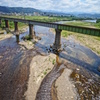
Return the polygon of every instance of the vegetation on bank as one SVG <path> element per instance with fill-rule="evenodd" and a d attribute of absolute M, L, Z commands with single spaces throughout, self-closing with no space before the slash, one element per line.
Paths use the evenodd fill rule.
<path fill-rule="evenodd" d="M 100 22 L 98 23 L 89 22 L 79 21 L 72 21 L 74 22 L 71 21 L 69 22 L 66 23 L 66 24 L 78 26 L 90 27 L 93 28 L 91 27 L 96 28 L 100 28 Z"/>
<path fill-rule="evenodd" d="M 91 18 L 80 18 L 73 16 L 65 16 L 67 17 L 61 16 L 24 16 L 26 15 L 22 16 L 6 16 L 8 15 L 4 16 L 5 17 L 17 18 L 26 19 L 37 21 L 48 22 L 53 22 L 62 21 L 66 21 L 79 20 L 91 20 Z"/>
<path fill-rule="evenodd" d="M 28 25 L 20 22 L 18 22 L 18 29 L 20 30 L 25 27 Z M 14 30 L 14 22 L 13 21 L 9 21 L 9 28 L 10 30 Z M 6 21 L 2 20 L 2 23 L 0 27 L 0 30 L 3 30 L 5 27 L 5 22 Z"/>
<path fill-rule="evenodd" d="M 14 18 L 27 19 L 37 21 L 47 22 L 51 22 L 64 21 L 66 20 L 69 21 L 73 19 L 70 17 L 55 17 L 41 16 L 3 16 L 6 17 Z"/>
<path fill-rule="evenodd" d="M 100 21 L 100 19 L 97 19 L 96 23 L 99 23 Z"/>

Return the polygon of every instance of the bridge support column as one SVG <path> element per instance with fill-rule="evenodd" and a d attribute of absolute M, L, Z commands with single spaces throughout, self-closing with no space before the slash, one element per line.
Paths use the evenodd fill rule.
<path fill-rule="evenodd" d="M 29 38 L 31 39 L 35 38 L 35 34 L 33 30 L 33 25 L 31 24 L 29 24 Z"/>
<path fill-rule="evenodd" d="M 8 20 L 5 20 L 5 27 L 8 28 L 9 28 L 9 25 Z"/>
<path fill-rule="evenodd" d="M 16 34 L 16 42 L 19 43 L 19 34 Z"/>
<path fill-rule="evenodd" d="M 14 28 L 16 29 L 14 29 L 16 36 L 16 42 L 19 43 L 19 37 L 18 26 L 18 22 L 14 22 Z"/>
<path fill-rule="evenodd" d="M 0 18 L 0 27 L 2 22 Z"/>
<path fill-rule="evenodd" d="M 53 50 L 59 51 L 61 48 L 61 32 L 62 30 L 55 29 L 56 34 L 55 37 L 55 41 L 53 45 Z"/>
<path fill-rule="evenodd" d="M 15 27 L 14 31 L 17 32 L 18 32 L 18 22 L 14 22 L 14 27 Z"/>

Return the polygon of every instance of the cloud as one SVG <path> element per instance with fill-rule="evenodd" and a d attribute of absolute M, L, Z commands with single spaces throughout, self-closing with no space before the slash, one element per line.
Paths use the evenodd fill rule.
<path fill-rule="evenodd" d="M 100 0 L 16 0 L 18 1 L 14 0 L 0 0 L 0 5 L 3 6 L 18 7 L 29 7 L 38 9 L 43 10 L 52 10 L 56 11 L 69 12 L 91 12 L 100 13 Z"/>

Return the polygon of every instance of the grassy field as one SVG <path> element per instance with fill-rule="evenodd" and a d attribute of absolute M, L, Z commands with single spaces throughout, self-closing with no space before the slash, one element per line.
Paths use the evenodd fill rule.
<path fill-rule="evenodd" d="M 41 16 L 3 16 L 5 17 L 16 18 L 27 19 L 37 21 L 47 22 L 51 22 L 64 21 L 66 20 L 67 21 L 73 20 L 72 17 L 55 17 Z"/>
<path fill-rule="evenodd" d="M 87 22 L 79 21 L 72 21 L 74 22 L 71 21 L 69 22 L 66 23 L 66 24 L 78 26 L 90 27 L 93 28 L 100 28 L 100 22 L 98 23 Z"/>

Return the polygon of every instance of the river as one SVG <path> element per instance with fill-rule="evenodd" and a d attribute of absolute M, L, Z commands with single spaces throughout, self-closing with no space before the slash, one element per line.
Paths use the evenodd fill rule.
<path fill-rule="evenodd" d="M 55 23 L 63 24 L 69 22 L 77 22 L 77 20 L 72 20 L 74 21 L 61 21 Z M 96 23 L 97 20 L 80 20 L 83 22 L 87 22 Z"/>
<path fill-rule="evenodd" d="M 97 69 L 100 64 L 100 56 L 99 56 L 93 52 L 93 51 L 77 42 L 74 38 L 73 36 L 70 36 L 66 39 L 62 37 L 61 40 L 62 47 L 63 51 L 59 53 L 59 59 L 62 59 L 71 63 L 73 63 L 73 64 L 70 69 L 74 70 L 71 76 L 71 79 L 73 79 L 73 81 L 78 91 L 77 92 L 79 93 L 81 100 L 92 98 L 96 100 L 99 100 L 100 98 L 100 83 L 100 79 L 99 81 L 100 73 Z M 12 36 L 14 37 L 1 41 L 0 42 L 0 53 L 3 57 L 4 55 L 3 59 L 0 59 L 1 67 L 2 69 L 2 73 L 4 72 L 3 71 L 7 73 L 3 74 L 2 74 L 0 87 L 0 88 L 2 91 L 2 98 L 4 97 L 4 99 L 4 100 L 8 100 L 8 98 L 12 98 L 9 96 L 15 95 L 14 93 L 15 91 L 11 88 L 16 88 L 13 86 L 18 86 L 16 85 L 19 81 L 20 84 L 17 88 L 16 94 L 23 94 L 23 89 L 21 86 L 21 85 L 24 86 L 26 83 L 24 81 L 28 80 L 28 76 L 29 70 L 27 66 L 29 65 L 30 61 L 34 55 L 36 53 L 32 53 L 36 51 L 29 50 L 31 51 L 20 50 L 20 46 L 15 42 L 16 40 L 15 36 Z M 41 37 L 41 41 L 40 39 L 36 44 L 35 42 L 35 48 L 37 48 L 43 52 L 48 55 L 51 53 L 53 53 L 52 48 L 51 50 L 50 45 L 53 45 L 55 37 L 55 32 L 54 34 L 51 30 L 50 32 L 50 28 L 39 26 L 34 26 L 34 30 L 37 36 Z M 27 31 L 20 35 L 20 41 L 24 41 L 22 39 L 23 36 L 28 35 L 29 31 L 27 28 Z M 53 83 L 56 79 L 57 77 L 58 76 L 52 74 L 52 70 L 51 73 L 53 79 Z M 56 72 L 57 69 L 55 69 L 54 68 L 53 73 Z M 77 68 L 75 67 L 73 67 L 77 65 L 78 65 Z M 6 66 L 4 69 L 2 66 Z M 80 77 L 76 77 L 77 74 Z M 21 57 L 23 60 L 20 61 Z M 78 72 L 76 69 L 79 68 Z M 25 69 L 23 70 L 21 70 L 21 68 Z M 13 73 L 15 73 L 14 77 L 13 74 Z M 47 78 L 49 81 L 48 77 L 44 77 Z M 9 56 L 10 58 L 8 58 L 8 54 Z M 25 73 L 25 77 L 23 76 Z M 77 82 L 77 78 L 79 78 L 78 80 Z M 5 98 L 4 96 L 5 94 L 6 94 Z M 38 99 L 38 95 L 37 93 L 37 97 Z M 1 62 L 5 62 L 3 63 L 1 63 Z M 8 67 L 12 66 L 11 67 L 11 68 Z M 21 74 L 22 72 L 23 74 L 23 75 Z M 12 90 L 11 91 L 11 92 L 8 91 Z M 20 91 L 20 92 L 17 91 L 21 90 Z M 6 49 L 8 48 L 9 50 Z M 50 85 L 52 84 L 51 82 Z M 48 87 L 50 88 L 49 85 Z M 43 89 L 45 88 L 44 86 Z M 9 59 L 11 58 L 11 60 Z M 21 65 L 22 67 L 20 67 Z M 56 78 L 54 77 L 56 76 Z M 18 77 L 18 81 L 17 79 Z M 46 80 L 45 78 L 44 80 Z M 11 100 L 13 99 L 9 99 Z M 58 75 L 59 77 L 59 74 Z M 42 98 L 42 95 L 41 96 Z M 82 99 L 83 98 L 85 99 Z M 98 99 L 95 99 L 96 98 Z"/>

